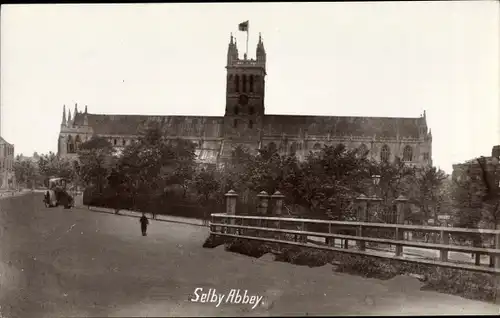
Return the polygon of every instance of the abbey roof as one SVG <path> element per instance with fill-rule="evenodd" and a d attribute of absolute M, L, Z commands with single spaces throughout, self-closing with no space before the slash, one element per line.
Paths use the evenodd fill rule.
<path fill-rule="evenodd" d="M 375 136 L 381 138 L 387 138 L 406 137 L 419 138 L 419 127 L 426 119 L 422 117 L 418 118 L 361 117 L 333 116 L 276 115 L 265 115 L 263 126 L 264 135 L 279 135 L 298 136 L 306 134 L 311 135 L 351 136 Z M 94 133 L 102 135 L 135 135 L 144 126 L 147 121 L 156 121 L 163 122 L 167 128 L 167 132 L 173 135 L 216 137 L 222 137 L 223 117 L 197 116 L 158 116 L 136 115 L 116 115 L 94 114 L 87 114 L 88 125 L 93 128 Z M 75 117 L 75 125 L 80 126 L 84 124 L 84 113 L 77 113 Z"/>

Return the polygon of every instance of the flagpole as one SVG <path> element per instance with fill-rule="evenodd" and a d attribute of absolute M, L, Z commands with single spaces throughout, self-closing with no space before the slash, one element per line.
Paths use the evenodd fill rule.
<path fill-rule="evenodd" d="M 249 33 L 249 27 L 247 27 L 247 33 L 246 46 L 246 50 L 245 57 L 249 56 L 247 55 L 248 53 L 248 49 Z"/>

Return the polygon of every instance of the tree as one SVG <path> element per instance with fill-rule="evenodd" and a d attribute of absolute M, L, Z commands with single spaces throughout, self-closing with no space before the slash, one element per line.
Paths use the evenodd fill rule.
<path fill-rule="evenodd" d="M 13 165 L 13 167 L 15 176 L 18 183 L 23 185 L 29 188 L 34 186 L 36 183 L 38 175 L 38 169 L 32 161 L 28 159 L 23 159 L 21 155 L 17 155 Z"/>
<path fill-rule="evenodd" d="M 38 161 L 38 165 L 40 173 L 45 180 L 52 177 L 60 177 L 65 178 L 71 181 L 75 178 L 75 172 L 73 166 L 69 160 L 67 159 L 60 158 L 55 154 L 52 151 L 47 154 L 42 154 Z"/>
<path fill-rule="evenodd" d="M 181 185 L 185 193 L 194 172 L 194 146 L 190 141 L 182 140 L 169 140 L 164 136 L 162 126 L 157 123 L 151 123 L 142 131 L 138 141 L 126 147 L 119 161 L 118 169 L 123 173 L 123 179 L 127 189 L 135 195 L 158 195 L 164 193 L 165 187 L 169 185 L 176 184 Z"/>
<path fill-rule="evenodd" d="M 438 224 L 438 206 L 444 199 L 440 194 L 440 190 L 447 177 L 443 171 L 434 167 L 423 167 L 423 168 L 416 170 L 416 179 L 417 191 L 416 198 L 425 221 L 432 217 L 434 218 L 434 223 Z"/>
<path fill-rule="evenodd" d="M 201 203 L 206 204 L 210 199 L 215 198 L 220 190 L 220 183 L 217 177 L 217 172 L 214 170 L 207 170 L 203 169 L 197 173 L 194 177 L 193 184 L 194 189 L 195 189 L 199 196 Z"/>
<path fill-rule="evenodd" d="M 344 145 L 340 144 L 335 147 L 331 146 L 324 146 L 320 152 L 314 153 L 310 153 L 305 162 L 300 163 L 300 175 L 295 177 L 297 183 L 295 192 L 297 196 L 313 213 L 323 215 L 333 219 L 344 220 L 353 218 L 352 200 L 361 193 L 366 192 L 367 180 L 369 180 L 372 163 L 367 159 L 366 154 L 360 154 L 358 149 L 347 150 Z"/>
<path fill-rule="evenodd" d="M 115 159 L 113 156 L 113 149 L 111 143 L 103 137 L 94 137 L 89 140 L 81 144 L 78 154 L 79 158 L 79 162 L 74 165 L 74 169 L 78 172 L 78 176 L 85 185 L 95 185 L 99 193 L 102 193 L 105 182 L 115 163 Z"/>

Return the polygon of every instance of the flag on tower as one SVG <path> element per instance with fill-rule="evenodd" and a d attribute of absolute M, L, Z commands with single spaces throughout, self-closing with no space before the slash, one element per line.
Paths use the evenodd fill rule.
<path fill-rule="evenodd" d="M 249 25 L 249 21 L 248 20 L 239 24 L 239 31 L 244 31 L 248 32 Z"/>

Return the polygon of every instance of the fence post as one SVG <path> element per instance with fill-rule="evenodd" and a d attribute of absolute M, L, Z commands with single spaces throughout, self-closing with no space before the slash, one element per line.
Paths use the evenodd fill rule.
<path fill-rule="evenodd" d="M 395 199 L 396 203 L 397 213 L 396 220 L 397 224 L 404 224 L 405 218 L 405 210 L 408 199 L 402 195 L 400 195 L 397 199 Z M 396 228 L 396 240 L 404 240 L 404 230 L 399 228 Z M 403 246 L 399 244 L 395 246 L 395 255 L 400 257 L 403 253 Z"/>
<path fill-rule="evenodd" d="M 496 277 L 496 291 L 495 302 L 496 304 L 500 304 L 500 275 L 495 275 Z M 500 233 L 496 233 L 498 234 L 495 234 L 495 249 L 500 249 Z M 500 269 L 500 255 L 496 255 L 495 257 L 494 264 L 495 268 Z M 496 228 L 500 230 L 500 225 L 497 225 Z"/>
<path fill-rule="evenodd" d="M 234 190 L 230 190 L 225 194 L 226 200 L 226 214 L 229 215 L 236 215 L 236 204 L 238 195 Z M 229 221 L 230 224 L 234 225 L 236 220 L 232 218 Z M 229 229 L 228 233 L 235 233 L 234 229 Z"/>
<path fill-rule="evenodd" d="M 356 198 L 355 201 L 357 209 L 357 217 L 359 222 L 366 222 L 367 216 L 367 200 L 368 198 L 363 194 L 362 194 Z M 365 250 L 365 245 L 366 245 L 364 241 L 357 241 L 358 248 L 361 252 Z M 357 230 L 357 236 L 363 236 L 363 229 L 361 225 Z M 345 243 L 348 244 L 348 242 Z"/>
<path fill-rule="evenodd" d="M 442 230 L 441 232 L 440 230 L 440 243 L 443 244 L 447 245 L 449 244 L 449 240 L 448 233 Z M 440 260 L 443 262 L 447 262 L 448 260 L 448 250 L 446 249 L 441 249 L 440 252 Z"/>
<path fill-rule="evenodd" d="M 285 196 L 278 191 L 275 191 L 275 192 L 271 197 L 272 200 L 275 200 L 274 209 L 273 214 L 277 217 L 281 217 L 283 209 L 283 203 Z M 286 236 L 281 234 L 282 233 L 277 233 L 278 240 L 284 237 Z M 277 228 L 280 228 L 280 223 L 278 220 L 276 223 Z"/>
<path fill-rule="evenodd" d="M 269 196 L 266 191 L 262 191 L 257 195 L 259 202 L 258 213 L 259 215 L 263 215 L 267 214 L 267 210 L 268 206 Z"/>
<path fill-rule="evenodd" d="M 279 217 L 281 216 L 283 207 L 283 201 L 285 197 L 285 196 L 278 191 L 276 191 L 271 197 L 271 199 L 275 200 L 275 203 L 274 214 Z"/>

